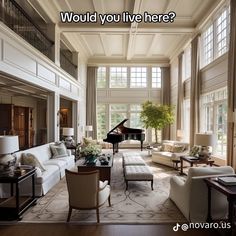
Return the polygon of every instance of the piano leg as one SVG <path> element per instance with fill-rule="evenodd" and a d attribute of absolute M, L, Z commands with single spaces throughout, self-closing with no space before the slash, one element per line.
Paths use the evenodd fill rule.
<path fill-rule="evenodd" d="M 141 151 L 143 151 L 143 141 L 139 141 L 141 142 Z"/>
<path fill-rule="evenodd" d="M 118 151 L 118 143 L 113 143 L 113 154 L 117 153 Z"/>

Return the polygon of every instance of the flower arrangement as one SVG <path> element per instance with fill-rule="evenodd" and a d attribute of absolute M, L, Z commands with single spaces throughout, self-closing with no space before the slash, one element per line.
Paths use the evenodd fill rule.
<path fill-rule="evenodd" d="M 81 153 L 82 155 L 86 157 L 89 156 L 95 156 L 97 157 L 100 153 L 101 155 L 101 147 L 100 145 L 88 144 L 86 147 L 82 148 Z"/>

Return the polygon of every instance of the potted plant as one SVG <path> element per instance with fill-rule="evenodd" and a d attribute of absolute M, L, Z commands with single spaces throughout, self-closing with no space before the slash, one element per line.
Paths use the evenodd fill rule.
<path fill-rule="evenodd" d="M 97 158 L 101 153 L 101 147 L 100 145 L 88 144 L 87 146 L 83 147 L 81 151 L 81 155 L 85 157 L 86 164 L 91 164 L 96 162 Z"/>
<path fill-rule="evenodd" d="M 155 132 L 155 142 L 158 143 L 158 139 L 157 132 L 159 130 L 161 130 L 166 126 L 173 123 L 174 119 L 174 107 L 172 106 L 158 104 L 154 104 L 154 103 L 150 101 L 147 101 L 142 104 L 141 119 L 145 126 L 145 128 L 154 128 Z"/>

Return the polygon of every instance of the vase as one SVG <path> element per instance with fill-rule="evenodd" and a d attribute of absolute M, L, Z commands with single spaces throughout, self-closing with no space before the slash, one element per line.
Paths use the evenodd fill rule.
<path fill-rule="evenodd" d="M 97 159 L 98 158 L 94 155 L 89 155 L 85 157 L 85 162 L 87 165 L 91 165 L 96 163 Z"/>

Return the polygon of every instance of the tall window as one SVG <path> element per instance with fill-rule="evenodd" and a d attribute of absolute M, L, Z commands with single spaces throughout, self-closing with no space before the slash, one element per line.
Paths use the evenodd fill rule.
<path fill-rule="evenodd" d="M 127 67 L 110 67 L 110 87 L 113 88 L 126 88 L 127 86 Z"/>
<path fill-rule="evenodd" d="M 227 89 L 225 88 L 202 96 L 201 101 L 202 104 L 201 109 L 202 114 L 201 117 L 201 131 L 204 132 L 213 132 L 216 136 L 217 141 L 214 147 L 213 148 L 213 154 L 225 158 L 226 156 L 226 151 L 227 141 L 226 143 L 227 135 L 227 127 L 226 129 L 227 123 Z"/>
<path fill-rule="evenodd" d="M 226 52 L 227 48 L 227 14 L 227 10 L 225 9 L 221 14 L 216 21 L 216 40 L 217 40 L 216 44 L 217 56 L 219 56 Z"/>
<path fill-rule="evenodd" d="M 106 105 L 104 104 L 97 104 L 97 136 L 99 140 L 100 140 L 104 138 L 106 134 Z"/>
<path fill-rule="evenodd" d="M 105 88 L 106 86 L 106 67 L 98 67 L 97 74 L 97 88 Z"/>
<path fill-rule="evenodd" d="M 145 67 L 131 67 L 130 76 L 130 87 L 133 88 L 142 88 L 147 86 L 147 68 Z"/>
<path fill-rule="evenodd" d="M 130 107 L 130 127 L 133 128 L 142 128 L 142 123 L 140 118 L 140 114 L 141 110 L 142 110 L 141 105 L 131 104 Z"/>
<path fill-rule="evenodd" d="M 127 118 L 128 107 L 127 104 L 110 104 L 110 128 L 113 128 L 114 127 L 119 123 L 126 118 Z"/>
<path fill-rule="evenodd" d="M 191 74 L 191 45 L 187 47 L 184 52 L 183 56 L 182 71 L 182 81 L 186 81 L 185 80 L 190 78 Z"/>
<path fill-rule="evenodd" d="M 159 67 L 152 67 L 152 88 L 161 88 L 161 68 Z"/>
<path fill-rule="evenodd" d="M 185 99 L 183 103 L 183 119 L 184 123 L 183 128 L 183 134 L 184 132 L 183 139 L 184 141 L 189 142 L 190 134 L 190 99 Z"/>
<path fill-rule="evenodd" d="M 204 33 L 203 36 L 203 47 L 204 53 L 203 51 L 204 55 L 204 64 L 206 65 L 213 61 L 213 25 L 210 25 Z"/>

